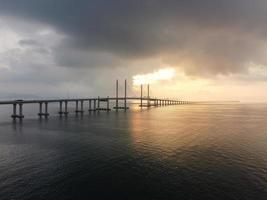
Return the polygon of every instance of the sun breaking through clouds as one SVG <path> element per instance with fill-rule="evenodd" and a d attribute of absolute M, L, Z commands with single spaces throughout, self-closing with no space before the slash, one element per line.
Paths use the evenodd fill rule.
<path fill-rule="evenodd" d="M 165 80 L 169 80 L 173 78 L 174 78 L 175 74 L 175 69 L 171 68 L 166 68 L 164 69 L 159 69 L 159 70 L 152 73 L 144 74 L 140 74 L 133 76 L 133 83 L 134 85 L 149 84 L 157 83 L 159 81 Z"/>

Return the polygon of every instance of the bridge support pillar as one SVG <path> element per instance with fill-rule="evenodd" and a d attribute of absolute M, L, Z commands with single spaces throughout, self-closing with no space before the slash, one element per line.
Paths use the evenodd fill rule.
<path fill-rule="evenodd" d="M 62 105 L 62 101 L 60 101 L 59 104 L 59 112 L 57 112 L 61 115 L 60 116 L 63 114 Z"/>
<path fill-rule="evenodd" d="M 96 99 L 94 99 L 94 111 L 96 111 Z"/>
<path fill-rule="evenodd" d="M 124 104 L 124 109 L 126 112 L 127 108 L 127 81 L 125 78 L 125 89 L 124 93 L 125 91 Z"/>
<path fill-rule="evenodd" d="M 83 106 L 84 108 L 84 101 L 82 99 L 81 104 L 81 113 L 85 112 L 84 111 Z"/>
<path fill-rule="evenodd" d="M 107 98 L 107 111 L 110 111 L 110 109 L 109 106 L 110 108 L 109 102 L 110 104 L 109 99 L 109 95 Z"/>
<path fill-rule="evenodd" d="M 66 115 L 68 115 L 69 114 L 68 109 L 68 101 L 65 101 L 65 109 L 63 114 Z"/>
<path fill-rule="evenodd" d="M 24 119 L 23 110 L 23 105 L 21 102 L 19 105 L 19 114 L 18 118 L 22 119 L 23 117 Z"/>
<path fill-rule="evenodd" d="M 89 111 L 88 109 L 89 112 L 94 111 L 96 110 L 94 109 L 92 109 L 92 100 L 90 98 L 89 103 Z"/>
<path fill-rule="evenodd" d="M 100 105 L 100 97 L 98 95 L 97 105 L 97 109 L 99 113 Z"/>
<path fill-rule="evenodd" d="M 83 107 L 84 102 L 82 99 L 80 102 L 80 111 L 79 108 L 79 102 L 77 99 L 76 104 L 76 108 L 75 112 L 77 113 L 81 113 L 82 114 L 84 112 Z"/>
<path fill-rule="evenodd" d="M 78 101 L 75 101 L 76 105 L 76 109 L 75 112 L 78 113 L 79 112 L 78 109 Z"/>
<path fill-rule="evenodd" d="M 81 106 L 79 111 L 82 115 L 84 111 L 83 108 L 83 102 L 85 101 L 81 100 L 80 103 Z"/>
<path fill-rule="evenodd" d="M 18 103 L 19 107 L 19 114 L 17 114 L 17 103 L 14 103 L 13 106 L 13 115 L 11 117 L 15 120 L 17 118 L 19 118 L 21 121 L 24 117 L 23 112 L 23 104 L 22 103 Z"/>
<path fill-rule="evenodd" d="M 116 106 L 115 104 L 116 108 L 115 106 L 116 111 L 118 111 L 119 102 L 118 101 L 118 80 L 116 80 Z"/>
<path fill-rule="evenodd" d="M 16 118 L 17 114 L 17 104 L 15 104 L 17 103 L 13 104 L 13 115 L 11 116 L 14 120 Z"/>
<path fill-rule="evenodd" d="M 39 113 L 38 114 L 40 118 L 43 116 L 46 118 L 49 116 L 48 109 L 48 102 L 44 102 L 40 102 L 39 105 Z M 43 106 L 42 108 L 43 103 L 45 104 L 45 112 L 43 112 Z"/>
<path fill-rule="evenodd" d="M 48 117 L 49 116 L 48 109 L 48 102 L 45 102 L 45 117 Z"/>
<path fill-rule="evenodd" d="M 143 106 L 143 85 L 141 83 L 141 92 L 140 105 L 141 109 Z"/>
<path fill-rule="evenodd" d="M 44 103 L 40 102 L 39 105 L 39 112 L 38 114 L 41 118 L 42 114 L 42 104 Z"/>
<path fill-rule="evenodd" d="M 148 92 L 147 97 L 147 107 L 150 107 L 150 87 L 148 83 L 147 88 L 147 94 Z"/>
<path fill-rule="evenodd" d="M 84 113 L 84 101 L 82 99 L 80 102 L 80 113 Z"/>

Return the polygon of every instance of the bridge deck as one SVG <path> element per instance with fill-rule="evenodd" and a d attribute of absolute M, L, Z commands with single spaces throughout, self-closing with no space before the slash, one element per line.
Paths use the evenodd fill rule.
<path fill-rule="evenodd" d="M 0 101 L 0 105 L 4 105 L 21 104 L 30 104 L 47 103 L 51 103 L 68 102 L 87 101 L 95 101 L 93 100 L 105 101 L 110 100 L 108 101 L 121 100 L 125 100 L 125 98 L 123 97 L 117 97 L 119 98 L 113 97 L 108 97 L 110 98 L 104 97 L 100 97 L 102 98 L 86 98 L 68 99 L 59 99 L 41 100 L 14 100 L 4 101 Z M 160 99 L 156 98 L 142 98 L 143 101 L 164 101 L 177 102 L 181 102 L 183 101 L 177 100 Z M 141 98 L 139 97 L 127 97 L 126 100 L 139 100 L 140 102 Z"/>
<path fill-rule="evenodd" d="M 49 117 L 48 108 L 48 104 L 53 103 L 59 103 L 59 110 L 58 114 L 67 116 L 69 114 L 68 107 L 68 103 L 75 102 L 76 104 L 76 108 L 75 112 L 76 114 L 80 113 L 84 113 L 84 104 L 85 102 L 89 103 L 88 112 L 103 111 L 110 111 L 110 102 L 115 103 L 113 109 L 118 110 L 122 109 L 126 110 L 130 108 L 127 105 L 127 101 L 136 101 L 140 102 L 140 107 L 164 106 L 171 105 L 185 104 L 189 104 L 191 102 L 178 100 L 157 98 L 151 98 L 149 90 L 149 83 L 147 86 L 147 96 L 143 96 L 143 87 L 141 84 L 141 93 L 139 97 L 133 97 L 127 96 L 127 80 L 125 80 L 124 85 L 124 96 L 119 98 L 118 88 L 119 90 L 118 83 L 118 79 L 116 82 L 116 97 L 111 97 L 107 96 L 105 97 L 83 98 L 78 98 L 56 99 L 48 99 L 26 100 L 21 99 L 5 101 L 0 101 L 0 105 L 13 105 L 13 113 L 11 116 L 14 120 L 18 118 L 20 119 L 24 118 L 23 111 L 23 104 L 39 104 L 39 114 L 38 112 L 39 117 Z M 119 101 L 122 105 L 119 105 Z"/>

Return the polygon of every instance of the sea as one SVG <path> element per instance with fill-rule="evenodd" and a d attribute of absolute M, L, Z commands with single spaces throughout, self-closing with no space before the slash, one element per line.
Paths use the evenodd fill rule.
<path fill-rule="evenodd" d="M 58 105 L 49 106 L 50 116 L 46 119 L 37 118 L 38 106 L 25 105 L 25 119 L 14 122 L 10 117 L 12 113 L 12 106 L 0 106 L 0 200 L 77 200 L 81 199 L 152 200 L 162 199 L 215 200 L 267 200 L 267 104 L 219 103 L 211 104 L 196 104 L 155 107 L 141 109 L 134 104 L 128 111 L 93 112 L 75 115 L 70 113 L 68 117 L 58 117 Z"/>

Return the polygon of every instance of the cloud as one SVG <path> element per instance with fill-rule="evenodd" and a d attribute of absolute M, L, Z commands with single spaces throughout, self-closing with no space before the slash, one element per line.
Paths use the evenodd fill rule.
<path fill-rule="evenodd" d="M 173 1 L 150 0 L 136 1 L 111 0 L 107 1 L 103 0 L 56 0 L 0 0 L 0 13 L 4 16 L 16 16 L 37 23 L 41 23 L 52 27 L 59 32 L 67 36 L 66 42 L 71 47 L 63 53 L 55 52 L 55 59 L 59 65 L 74 66 L 90 66 L 86 64 L 92 60 L 92 66 L 105 66 L 109 63 L 117 65 L 116 59 L 129 61 L 160 57 L 164 63 L 181 68 L 189 75 L 200 76 L 206 76 L 220 74 L 243 73 L 248 72 L 248 63 L 267 65 L 266 46 L 267 29 L 265 25 L 267 18 L 267 2 L 263 0 L 204 0 L 200 1 L 192 0 L 185 1 L 181 0 Z M 104 62 L 99 59 L 87 59 L 86 55 L 103 58 Z M 26 45 L 34 41 L 21 41 L 22 45 Z M 99 56 L 91 52 L 100 52 Z"/>
<path fill-rule="evenodd" d="M 174 78 L 175 74 L 175 70 L 172 68 L 164 68 L 153 72 L 153 73 L 142 74 L 138 74 L 134 76 L 133 77 L 133 84 L 136 85 L 149 84 L 153 84 L 162 81 L 170 80 Z"/>
<path fill-rule="evenodd" d="M 181 79 L 177 73 L 172 81 L 176 83 L 173 87 L 166 80 L 163 87 L 161 80 L 155 85 L 164 88 L 167 94 L 192 96 L 199 93 L 203 94 L 203 98 L 210 98 L 215 90 L 218 94 L 223 92 L 216 89 L 218 85 L 224 86 L 230 90 L 233 84 L 237 84 L 237 88 L 250 83 L 251 88 L 256 87 L 261 83 L 266 87 L 267 78 L 267 29 L 266 25 L 267 17 L 267 0 L 261 0 L 172 0 L 144 0 L 140 1 L 110 0 L 0 0 L 0 97 L 20 96 L 31 97 L 41 96 L 54 97 L 68 95 L 73 96 L 108 95 L 113 96 L 114 82 L 117 78 L 128 78 L 130 83 L 132 77 L 137 74 L 149 74 L 165 67 L 173 68 L 183 75 Z M 210 86 L 215 89 L 209 91 Z M 176 93 L 177 87 L 180 92 Z M 237 93 L 233 91 L 232 96 Z"/>
<path fill-rule="evenodd" d="M 69 42 L 62 42 L 61 44 L 56 46 L 52 49 L 52 53 L 55 61 L 58 66 L 66 67 L 87 68 L 99 68 L 118 67 L 124 64 L 125 64 L 125 62 L 117 56 L 109 52 L 94 50 L 95 49 L 84 50 L 71 45 Z"/>
<path fill-rule="evenodd" d="M 38 41 L 30 39 L 23 39 L 19 41 L 19 44 L 22 46 L 40 46 L 40 43 Z"/>

